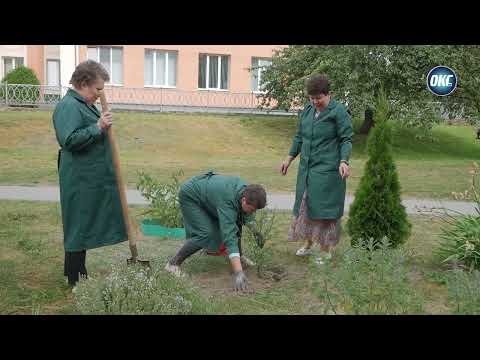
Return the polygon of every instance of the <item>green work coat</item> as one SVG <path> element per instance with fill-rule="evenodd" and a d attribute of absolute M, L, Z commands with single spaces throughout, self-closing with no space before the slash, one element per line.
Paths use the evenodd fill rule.
<path fill-rule="evenodd" d="M 296 186 L 296 197 L 293 211 L 295 216 L 298 216 L 303 194 L 307 187 L 307 214 L 310 219 L 338 219 L 343 215 L 346 189 L 346 183 L 339 174 L 339 165 L 341 160 L 348 161 L 351 154 L 352 145 L 351 141 L 353 133 L 351 118 L 345 106 L 332 98 L 328 106 L 320 114 L 318 118 L 314 119 L 315 107 L 309 103 L 299 115 L 298 127 L 289 152 L 289 156 L 296 157 L 300 152 L 300 158 Z"/>
<path fill-rule="evenodd" d="M 247 183 L 237 176 L 227 176 L 210 173 L 191 178 L 182 185 L 179 194 L 179 200 L 186 232 L 186 237 L 202 248 L 212 251 L 219 251 L 220 245 L 224 244 L 230 257 L 239 253 L 239 242 L 241 234 L 241 225 L 254 221 L 254 216 L 245 214 L 241 206 L 241 199 Z"/>
<path fill-rule="evenodd" d="M 127 234 L 121 206 L 120 197 L 117 186 L 110 145 L 106 133 L 101 132 L 96 124 L 100 116 L 98 109 L 93 105 L 88 105 L 83 98 L 74 89 L 69 89 L 67 93 L 57 105 L 53 114 L 53 122 L 57 140 L 61 148 L 59 152 L 58 165 L 65 251 L 74 252 L 115 244 L 127 240 Z"/>

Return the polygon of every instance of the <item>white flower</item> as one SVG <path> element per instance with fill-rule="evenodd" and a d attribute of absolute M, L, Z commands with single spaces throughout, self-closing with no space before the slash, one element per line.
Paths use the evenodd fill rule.
<path fill-rule="evenodd" d="M 475 247 L 474 244 L 471 243 L 467 240 L 465 244 L 465 247 L 466 251 L 473 251 Z"/>

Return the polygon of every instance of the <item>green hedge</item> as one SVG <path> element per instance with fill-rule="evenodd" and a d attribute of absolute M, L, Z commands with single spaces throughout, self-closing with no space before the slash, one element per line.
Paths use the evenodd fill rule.
<path fill-rule="evenodd" d="M 0 99 L 5 100 L 5 83 L 12 84 L 41 85 L 33 70 L 24 66 L 19 66 L 5 75 L 0 86 Z M 38 101 L 40 94 L 40 89 L 37 87 L 32 87 L 24 88 L 18 87 L 16 88 L 8 88 L 8 98 L 21 103 L 34 103 Z"/>

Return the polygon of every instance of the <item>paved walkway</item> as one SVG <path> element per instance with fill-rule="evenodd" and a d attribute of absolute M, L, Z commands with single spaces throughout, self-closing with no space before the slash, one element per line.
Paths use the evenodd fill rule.
<path fill-rule="evenodd" d="M 478 214 L 475 210 L 475 203 L 468 202 L 428 199 L 405 199 L 402 201 L 406 209 L 408 214 L 426 214 L 437 215 L 444 214 L 444 208 L 451 214 Z M 49 201 L 58 202 L 60 197 L 59 194 L 59 188 L 55 186 L 40 186 L 36 187 L 28 186 L 0 186 L 0 200 L 18 200 L 41 201 Z M 295 194 L 286 194 L 272 193 L 268 195 L 268 209 L 291 210 L 293 207 Z M 127 200 L 130 205 L 146 205 L 148 203 L 137 190 L 127 190 Z M 345 213 L 348 209 L 353 200 L 353 196 L 347 196 L 345 206 Z"/>

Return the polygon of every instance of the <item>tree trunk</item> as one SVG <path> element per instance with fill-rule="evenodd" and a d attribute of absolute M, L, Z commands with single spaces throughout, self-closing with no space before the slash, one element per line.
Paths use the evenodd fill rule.
<path fill-rule="evenodd" d="M 362 125 L 361 126 L 360 131 L 359 129 L 360 134 L 368 134 L 370 130 L 374 125 L 373 111 L 371 108 L 367 108 L 365 111 L 364 117 L 364 121 Z"/>

